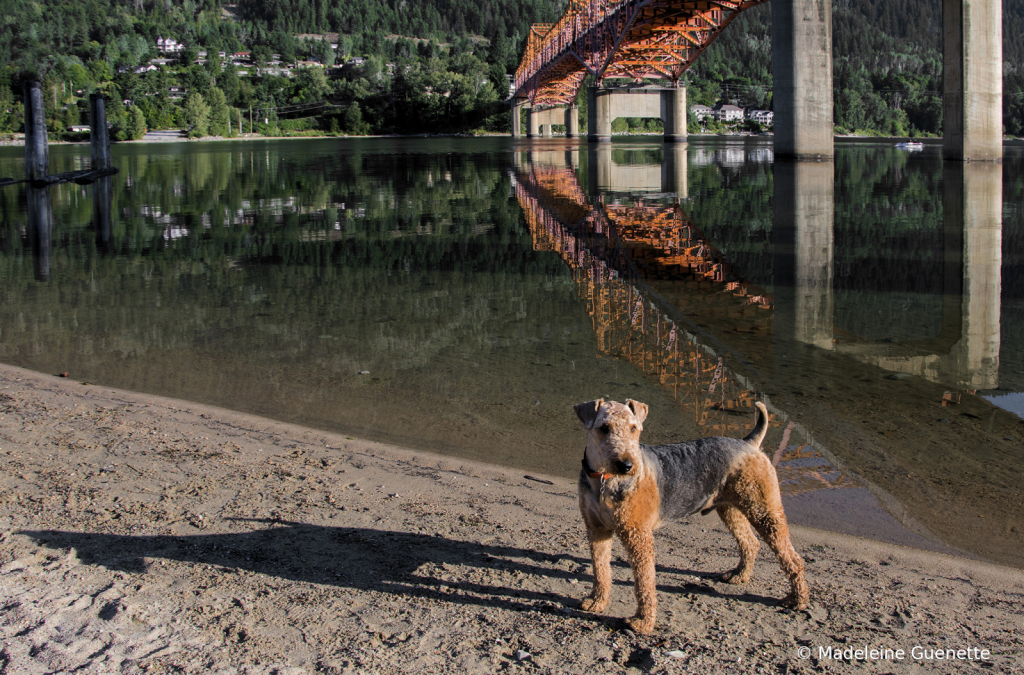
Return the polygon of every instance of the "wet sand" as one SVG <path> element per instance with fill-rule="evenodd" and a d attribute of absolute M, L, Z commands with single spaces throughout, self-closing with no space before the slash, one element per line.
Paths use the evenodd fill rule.
<path fill-rule="evenodd" d="M 0 365 L 0 673 L 88 672 L 373 673 L 488 672 L 850 672 L 1023 672 L 1024 573 L 1013 568 L 794 526 L 793 542 L 806 561 L 813 602 L 809 611 L 791 612 L 776 605 L 788 586 L 764 546 L 751 584 L 737 587 L 721 583 L 714 576 L 736 564 L 736 546 L 715 516 L 666 525 L 657 537 L 660 612 L 655 634 L 641 637 L 623 629 L 621 620 L 635 609 L 629 571 L 617 544 L 613 600 L 607 614 L 593 615 L 577 609 L 590 584 L 589 557 L 572 481 L 390 446 L 187 402 L 121 391 Z M 891 650 L 850 663 L 843 652 L 862 648 Z M 953 660 L 935 660 L 935 648 L 953 650 Z"/>

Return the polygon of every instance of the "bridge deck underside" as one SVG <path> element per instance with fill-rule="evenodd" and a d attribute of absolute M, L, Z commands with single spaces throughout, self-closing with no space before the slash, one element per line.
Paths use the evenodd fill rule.
<path fill-rule="evenodd" d="M 573 0 L 565 14 L 556 24 L 537 24 L 532 27 L 525 54 L 516 74 L 516 97 L 528 99 L 532 106 L 568 105 L 573 102 L 586 76 L 591 74 L 600 83 L 606 78 L 678 80 L 683 73 L 739 12 L 762 3 L 767 0 L 682 1 L 678 0 L 626 0 L 621 2 Z"/>

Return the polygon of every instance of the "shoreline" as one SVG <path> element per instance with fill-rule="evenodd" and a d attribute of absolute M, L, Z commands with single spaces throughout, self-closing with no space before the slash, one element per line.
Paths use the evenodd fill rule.
<path fill-rule="evenodd" d="M 500 133 L 474 134 L 464 133 L 450 133 L 452 134 L 372 135 L 332 135 L 326 134 L 318 136 L 268 136 L 257 134 L 249 134 L 233 137 L 206 137 L 195 139 L 183 137 L 167 139 L 142 139 L 131 141 L 116 141 L 111 143 L 112 147 L 119 145 L 160 144 L 167 143 L 193 143 L 270 140 L 373 139 L 488 138 L 512 138 L 510 134 Z M 835 135 L 834 140 L 838 142 L 897 142 L 918 141 L 926 144 L 937 145 L 942 143 L 942 136 L 926 137 L 908 137 Z M 727 139 L 773 139 L 773 134 L 689 134 L 688 138 L 703 140 L 726 138 Z M 8 141 L 0 141 L 0 147 L 24 147 L 24 136 Z M 545 138 L 529 139 L 523 135 L 523 141 L 550 140 L 576 140 L 582 142 L 587 142 L 583 136 L 573 139 L 568 139 L 564 136 L 554 136 Z M 658 133 L 629 134 L 613 134 L 617 138 L 634 138 L 661 137 Z M 91 141 L 51 141 L 49 145 L 73 146 L 78 145 L 89 146 Z M 1003 146 L 1024 146 L 1024 138 L 1007 138 L 1003 137 Z"/>
<path fill-rule="evenodd" d="M 913 646 L 989 650 L 991 665 L 1001 672 L 1024 672 L 1021 650 L 1024 572 L 999 565 L 793 525 L 793 543 L 805 559 L 812 597 L 810 610 L 795 613 L 776 606 L 787 584 L 767 547 L 762 547 L 753 581 L 745 586 L 724 585 L 713 576 L 736 564 L 736 543 L 714 516 L 666 525 L 656 537 L 660 609 L 654 635 L 638 636 L 620 627 L 635 605 L 621 545 L 614 545 L 614 597 L 607 614 L 593 615 L 577 609 L 590 584 L 589 554 L 572 481 L 367 441 L 194 403 L 87 384 L 0 364 L 0 588 L 7 673 L 79 669 L 130 673 L 173 668 L 227 673 L 488 672 L 508 668 L 552 672 L 690 671 L 727 672 L 810 672 L 840 665 L 826 653 L 802 659 L 800 649 L 879 647 L 906 650 L 905 660 L 859 660 L 864 672 L 950 671 L 951 663 L 909 657 Z"/>

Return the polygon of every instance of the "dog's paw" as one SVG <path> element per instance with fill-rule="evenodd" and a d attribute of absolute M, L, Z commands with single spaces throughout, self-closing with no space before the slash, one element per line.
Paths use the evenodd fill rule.
<path fill-rule="evenodd" d="M 752 572 L 749 570 L 743 571 L 739 568 L 720 574 L 719 579 L 723 582 L 731 584 L 743 584 L 748 582 L 752 576 Z"/>
<path fill-rule="evenodd" d="M 655 617 L 644 617 L 637 615 L 630 618 L 626 619 L 626 623 L 629 629 L 641 634 L 649 634 L 653 632 L 655 625 Z"/>
<path fill-rule="evenodd" d="M 601 612 L 608 606 L 608 599 L 599 599 L 592 596 L 589 596 L 581 601 L 580 607 L 583 611 L 592 612 Z"/>
<path fill-rule="evenodd" d="M 801 597 L 795 594 L 791 593 L 780 601 L 780 605 L 787 608 L 795 610 L 806 610 L 809 605 L 809 598 L 805 597 Z"/>

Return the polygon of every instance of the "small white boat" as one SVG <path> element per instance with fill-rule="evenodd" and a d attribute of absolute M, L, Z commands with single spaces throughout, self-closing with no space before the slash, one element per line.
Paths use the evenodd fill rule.
<path fill-rule="evenodd" d="M 924 144 L 921 142 L 912 141 L 908 142 L 903 142 L 896 144 L 896 148 L 899 149 L 911 151 L 919 151 L 924 149 Z"/>

